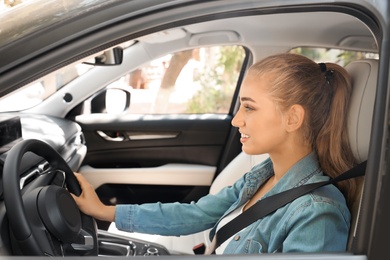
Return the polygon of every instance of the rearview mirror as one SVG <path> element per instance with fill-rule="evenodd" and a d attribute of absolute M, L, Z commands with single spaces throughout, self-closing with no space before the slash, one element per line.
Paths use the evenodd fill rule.
<path fill-rule="evenodd" d="M 95 62 L 82 62 L 85 64 L 97 66 L 111 66 L 118 65 L 122 64 L 123 58 L 123 48 L 121 47 L 116 47 L 105 51 L 100 55 L 95 57 Z"/>

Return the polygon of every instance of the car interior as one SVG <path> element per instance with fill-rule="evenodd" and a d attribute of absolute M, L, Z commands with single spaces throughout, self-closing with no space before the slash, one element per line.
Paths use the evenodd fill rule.
<path fill-rule="evenodd" d="M 14 201 L 3 199 L 12 187 L 22 187 L 21 194 L 27 194 L 42 186 L 68 186 L 72 190 L 75 184 L 69 172 L 78 172 L 86 177 L 105 203 L 143 203 L 164 200 L 168 202 L 179 201 L 185 203 L 208 194 L 215 194 L 223 188 L 232 184 L 255 165 L 266 159 L 267 155 L 248 155 L 242 152 L 239 142 L 239 134 L 230 122 L 239 105 L 238 95 L 240 84 L 247 68 L 253 63 L 271 54 L 294 51 L 298 48 L 321 48 L 368 54 L 354 57 L 345 65 L 353 80 L 353 92 L 347 120 L 350 144 L 357 162 L 373 159 L 372 135 L 373 117 L 377 104 L 377 84 L 379 61 L 378 57 L 380 34 L 374 20 L 367 15 L 352 8 L 338 7 L 283 8 L 278 12 L 276 8 L 233 8 L 234 4 L 228 4 L 218 11 L 218 5 L 212 1 L 201 10 L 193 11 L 183 6 L 175 10 L 174 14 L 162 13 L 158 18 L 162 20 L 169 16 L 176 17 L 164 22 L 147 17 L 128 21 L 101 30 L 95 38 L 80 38 L 77 44 L 71 43 L 62 49 L 61 54 L 48 53 L 45 61 L 34 60 L 24 66 L 19 77 L 5 77 L 3 84 L 18 86 L 39 82 L 44 74 L 56 73 L 59 68 L 89 60 L 101 52 L 125 44 L 122 64 L 115 66 L 92 66 L 90 70 L 68 82 L 28 109 L 10 111 L 4 108 L 14 101 L 0 98 L 0 119 L 13 117 L 20 118 L 21 136 L 17 136 L 12 140 L 0 140 L 0 172 L 10 171 L 9 177 L 2 177 L 0 220 L 0 255 L 21 255 L 23 246 L 14 241 L 19 240 L 13 223 L 9 229 L 9 219 L 18 214 L 16 208 L 13 212 L 6 207 Z M 177 114 L 131 114 L 124 112 L 111 114 L 101 109 L 85 111 L 86 107 L 114 82 L 130 72 L 152 61 L 177 52 L 196 48 L 224 46 L 243 46 L 245 55 L 229 108 L 226 113 Z M 194 255 L 193 247 L 202 243 L 209 245 L 209 230 L 191 235 L 177 237 L 125 232 L 117 229 L 114 223 L 96 222 L 97 233 L 95 238 L 93 220 L 82 217 L 87 223 L 76 242 L 72 241 L 67 249 L 70 255 L 97 255 L 107 257 L 149 255 Z M 351 209 L 352 223 L 346 255 L 357 253 L 355 247 L 365 242 L 358 234 L 361 216 L 367 192 L 362 178 L 360 192 Z M 19 150 L 13 149 L 20 140 L 42 140 L 53 148 L 34 143 Z M 131 141 L 131 135 L 135 133 L 139 136 L 159 136 L 159 138 Z M 130 88 L 127 107 L 135 104 L 135 91 Z M 58 157 L 52 158 L 41 149 L 60 154 L 67 166 L 63 165 Z M 48 169 L 55 174 L 48 178 L 38 177 Z M 5 57 L 0 63 L 0 68 L 9 61 L 9 57 Z M 342 64 L 346 56 L 339 56 L 336 61 Z M 75 48 L 72 44 L 79 46 L 90 46 L 89 49 Z M 9 154 L 17 156 L 18 160 L 12 162 Z M 28 226 L 27 215 L 20 220 Z M 64 56 L 69 58 L 63 61 L 53 61 Z M 15 183 L 6 188 L 5 180 Z M 29 51 L 30 45 L 18 54 Z M 22 79 L 28 72 L 33 75 Z M 162 138 L 161 134 L 174 136 Z"/>

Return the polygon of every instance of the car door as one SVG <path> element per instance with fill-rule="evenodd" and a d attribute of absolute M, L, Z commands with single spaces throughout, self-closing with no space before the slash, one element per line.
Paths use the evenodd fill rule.
<path fill-rule="evenodd" d="M 81 126 L 88 149 L 86 157 L 79 171 L 88 179 L 95 188 L 100 198 L 107 204 L 161 202 L 191 202 L 208 193 L 209 187 L 218 171 L 241 151 L 238 134 L 231 124 L 232 112 L 235 105 L 241 78 L 248 63 L 248 52 L 241 46 L 222 46 L 217 45 L 172 52 L 157 57 L 114 80 L 101 91 L 81 104 L 83 112 L 74 119 Z"/>

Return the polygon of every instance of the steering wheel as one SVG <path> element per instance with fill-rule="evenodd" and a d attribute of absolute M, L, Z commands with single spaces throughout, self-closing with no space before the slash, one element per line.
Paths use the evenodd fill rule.
<path fill-rule="evenodd" d="M 31 139 L 20 141 L 9 150 L 4 164 L 3 173 L 3 185 L 4 201 L 9 222 L 11 237 L 17 244 L 19 249 L 23 255 L 38 255 L 55 256 L 78 255 L 98 255 L 97 228 L 95 220 L 91 217 L 80 212 L 75 202 L 69 192 L 79 196 L 81 193 L 81 189 L 75 176 L 69 166 L 61 156 L 49 145 L 42 141 Z M 22 196 L 20 188 L 20 174 L 19 169 L 21 164 L 22 158 L 27 152 L 31 152 L 45 159 L 49 164 L 51 170 L 63 172 L 65 176 L 66 188 L 54 184 L 41 186 L 26 192 Z"/>

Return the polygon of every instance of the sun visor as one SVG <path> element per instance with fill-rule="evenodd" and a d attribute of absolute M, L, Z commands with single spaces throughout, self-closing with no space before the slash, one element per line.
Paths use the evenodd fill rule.
<path fill-rule="evenodd" d="M 214 32 L 201 33 L 192 35 L 189 41 L 189 45 L 192 46 L 205 45 L 227 43 L 234 43 L 239 41 L 240 40 L 240 36 L 237 32 L 233 31 L 212 31 Z"/>
<path fill-rule="evenodd" d="M 338 45 L 342 48 L 363 50 L 361 49 L 363 49 L 370 52 L 377 52 L 378 48 L 374 37 L 366 36 L 347 36 L 340 41 Z"/>

